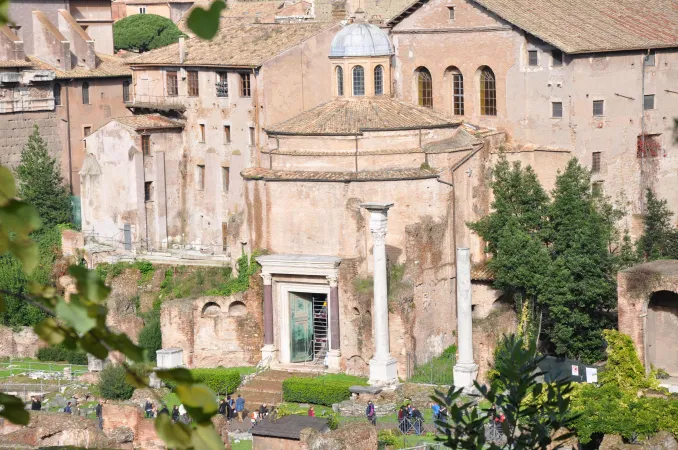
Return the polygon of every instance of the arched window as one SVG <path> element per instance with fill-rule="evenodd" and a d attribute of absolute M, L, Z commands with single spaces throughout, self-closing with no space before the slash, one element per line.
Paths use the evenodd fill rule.
<path fill-rule="evenodd" d="M 62 95 L 61 97 L 62 92 L 62 88 L 60 84 L 59 83 L 55 83 L 54 88 L 53 94 L 54 94 L 55 105 L 57 106 L 61 106 L 62 104 Z"/>
<path fill-rule="evenodd" d="M 365 96 L 365 79 L 364 68 L 361 66 L 355 66 L 352 71 L 353 77 L 352 75 L 353 83 L 353 96 Z"/>
<path fill-rule="evenodd" d="M 204 305 L 204 306 L 202 310 L 202 315 L 204 316 L 217 315 L 219 314 L 221 309 L 219 305 L 217 303 L 213 302 L 209 302 Z"/>
<path fill-rule="evenodd" d="M 243 302 L 237 301 L 235 301 L 229 305 L 229 311 L 228 309 L 229 316 L 243 316 L 247 314 L 247 310 L 246 306 Z"/>
<path fill-rule="evenodd" d="M 463 76 L 459 70 L 455 67 L 451 67 L 453 68 L 448 69 L 448 73 L 451 78 L 453 113 L 456 115 L 464 115 L 464 83 Z"/>
<path fill-rule="evenodd" d="M 82 100 L 83 104 L 90 104 L 89 87 L 89 83 L 85 81 L 82 85 Z"/>
<path fill-rule="evenodd" d="M 496 82 L 494 72 L 488 67 L 483 67 L 480 76 L 480 97 L 481 115 L 492 116 L 497 116 L 496 101 Z"/>
<path fill-rule="evenodd" d="M 126 80 L 123 83 L 123 102 L 129 102 L 130 100 L 130 82 Z"/>
<path fill-rule="evenodd" d="M 421 68 L 417 69 L 417 78 L 418 98 L 418 102 L 419 106 L 431 108 L 433 107 L 432 90 L 432 78 L 430 73 L 427 68 Z"/>
<path fill-rule="evenodd" d="M 383 95 L 384 91 L 384 80 L 383 67 L 379 64 L 374 70 L 374 95 Z"/>
<path fill-rule="evenodd" d="M 337 66 L 336 71 L 337 91 L 337 95 L 339 96 L 343 96 L 344 94 L 344 80 L 343 69 L 341 66 Z"/>

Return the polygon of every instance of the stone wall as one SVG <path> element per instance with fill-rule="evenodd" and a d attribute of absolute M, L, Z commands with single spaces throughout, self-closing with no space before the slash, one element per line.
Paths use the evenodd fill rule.
<path fill-rule="evenodd" d="M 487 374 L 494 360 L 494 352 L 498 342 L 504 334 L 514 333 L 517 329 L 518 319 L 511 303 L 496 302 L 493 307 L 489 315 L 483 319 L 473 319 L 473 346 L 474 358 L 479 367 L 478 380 L 480 383 L 487 381 Z"/>
<path fill-rule="evenodd" d="M 113 433 L 117 429 L 125 427 L 132 431 L 134 438 L 133 443 L 135 448 L 142 448 L 150 450 L 164 450 L 165 446 L 161 439 L 156 434 L 153 420 L 145 419 L 143 411 L 135 405 L 111 403 L 106 403 L 103 408 L 104 426 L 104 431 L 109 434 Z"/>
<path fill-rule="evenodd" d="M 37 124 L 40 130 L 40 134 L 47 144 L 50 155 L 60 160 L 61 156 L 62 145 L 59 130 L 59 124 L 57 114 L 51 110 L 46 112 L 26 112 L 15 114 L 0 114 L 0 164 L 11 168 L 15 168 L 19 165 L 21 158 L 21 152 L 27 142 L 29 137 L 33 131 L 33 125 Z"/>
<path fill-rule="evenodd" d="M 19 331 L 15 332 L 10 328 L 0 325 L 0 357 L 7 357 L 22 358 L 27 357 L 34 358 L 39 348 L 45 347 L 48 345 L 41 341 L 39 337 L 34 333 L 31 327 L 22 327 Z"/>

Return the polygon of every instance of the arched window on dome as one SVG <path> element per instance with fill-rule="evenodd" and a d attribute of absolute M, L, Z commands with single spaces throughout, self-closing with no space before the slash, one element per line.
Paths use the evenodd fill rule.
<path fill-rule="evenodd" d="M 365 96 L 365 79 L 364 68 L 361 66 L 355 66 L 352 71 L 353 89 L 353 96 Z"/>
<path fill-rule="evenodd" d="M 379 95 L 383 95 L 384 91 L 384 73 L 383 66 L 379 65 L 374 69 L 374 94 L 375 96 Z"/>
<path fill-rule="evenodd" d="M 431 108 L 433 107 L 432 88 L 432 78 L 429 70 L 424 67 L 421 67 L 416 70 L 417 78 L 418 104 L 421 106 Z"/>
<path fill-rule="evenodd" d="M 343 96 L 344 94 L 344 78 L 343 69 L 341 66 L 337 66 L 336 69 L 337 95 L 339 96 Z"/>
<path fill-rule="evenodd" d="M 489 67 L 485 66 L 481 68 L 480 79 L 480 97 L 481 115 L 492 116 L 497 116 L 496 99 L 496 80 L 493 72 Z"/>

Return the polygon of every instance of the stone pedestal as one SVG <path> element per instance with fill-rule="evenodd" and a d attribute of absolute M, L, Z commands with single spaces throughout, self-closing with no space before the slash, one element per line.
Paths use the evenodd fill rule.
<path fill-rule="evenodd" d="M 169 369 L 184 366 L 183 359 L 183 349 L 179 348 L 169 348 L 165 349 L 161 349 L 156 352 L 158 368 L 163 369 Z"/>
<path fill-rule="evenodd" d="M 327 354 L 327 367 L 329 372 L 336 373 L 341 373 L 341 352 L 338 350 L 330 350 Z"/>
<path fill-rule="evenodd" d="M 97 358 L 89 354 L 88 355 L 88 371 L 91 372 L 100 372 L 104 369 L 105 361 Z"/>
<path fill-rule="evenodd" d="M 470 273 L 470 252 L 468 248 L 457 248 L 456 259 L 456 271 L 457 285 L 456 289 L 457 297 L 457 325 L 458 347 L 459 359 L 453 370 L 455 388 L 467 388 L 471 387 L 478 374 L 478 365 L 474 363 L 473 354 L 472 316 L 471 276 Z"/>
<path fill-rule="evenodd" d="M 387 274 L 385 244 L 385 239 L 387 231 L 387 216 L 389 208 L 393 206 L 393 203 L 366 203 L 359 205 L 370 212 L 369 226 L 373 239 L 374 274 L 373 325 L 375 344 L 375 352 L 373 358 L 369 361 L 370 369 L 369 385 L 384 386 L 397 383 L 397 363 L 390 353 L 387 288 Z"/>

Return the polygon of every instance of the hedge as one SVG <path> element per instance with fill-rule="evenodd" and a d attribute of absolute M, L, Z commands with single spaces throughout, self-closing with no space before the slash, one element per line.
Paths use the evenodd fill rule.
<path fill-rule="evenodd" d="M 292 377 L 283 381 L 283 397 L 286 402 L 308 403 L 328 406 L 349 399 L 351 395 L 349 388 L 356 385 L 366 385 L 365 379 L 357 377 L 345 376 L 328 375 L 313 378 L 301 377 Z"/>
<path fill-rule="evenodd" d="M 61 345 L 57 345 L 38 349 L 37 356 L 38 361 L 63 362 L 68 362 L 69 364 L 84 365 L 88 364 L 87 354 L 80 350 L 75 350 L 69 349 Z"/>
<path fill-rule="evenodd" d="M 101 372 L 98 385 L 101 396 L 107 399 L 122 400 L 126 400 L 132 397 L 135 388 L 127 382 L 125 378 L 126 374 L 126 370 L 123 366 L 110 364 L 107 364 Z"/>
<path fill-rule="evenodd" d="M 195 380 L 206 385 L 214 391 L 215 393 L 224 395 L 233 393 L 241 383 L 241 377 L 238 369 L 230 368 L 205 368 L 201 369 L 190 369 L 191 374 Z M 170 382 L 166 384 L 172 389 L 176 386 Z"/>

